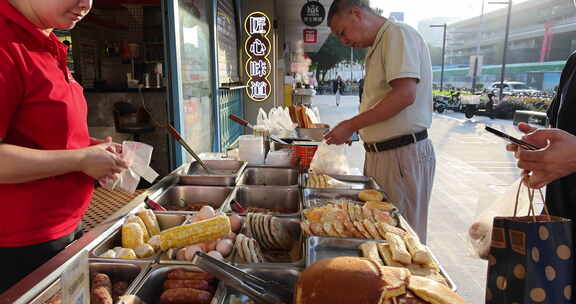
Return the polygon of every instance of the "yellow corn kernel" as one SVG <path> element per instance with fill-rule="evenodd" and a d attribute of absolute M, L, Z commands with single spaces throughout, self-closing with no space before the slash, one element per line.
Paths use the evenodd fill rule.
<path fill-rule="evenodd" d="M 146 227 L 146 226 L 140 217 L 136 216 L 131 216 L 127 218 L 126 223 L 136 223 L 142 228 L 143 232 L 144 242 L 147 242 L 150 238 L 150 236 Z"/>
<path fill-rule="evenodd" d="M 231 227 L 229 219 L 227 216 L 222 214 L 212 218 L 189 224 L 179 226 L 160 232 L 160 243 L 162 251 L 171 248 L 179 248 L 194 244 L 196 244 L 218 239 L 227 235 L 231 232 Z"/>
<path fill-rule="evenodd" d="M 127 223 L 123 224 L 121 232 L 122 236 L 122 247 L 132 249 L 134 249 L 145 243 L 144 242 L 144 234 L 139 224 L 135 223 Z"/>
<path fill-rule="evenodd" d="M 141 218 L 147 228 L 147 229 L 149 233 L 151 237 L 160 233 L 160 227 L 157 219 L 156 216 L 152 210 L 147 209 L 139 212 L 138 211 L 137 216 Z"/>

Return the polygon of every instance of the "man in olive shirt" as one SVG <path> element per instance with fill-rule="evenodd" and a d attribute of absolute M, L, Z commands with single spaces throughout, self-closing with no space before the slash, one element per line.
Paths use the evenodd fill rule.
<path fill-rule="evenodd" d="M 365 175 L 373 177 L 385 190 L 391 202 L 395 203 L 403 215 L 419 236 L 422 242 L 426 242 L 428 210 L 435 168 L 435 156 L 433 146 L 427 135 L 432 119 L 432 73 L 429 51 L 422 37 L 412 28 L 404 24 L 398 24 L 376 14 L 372 10 L 363 0 L 335 0 L 331 6 L 328 15 L 328 23 L 333 33 L 343 44 L 356 48 L 369 48 L 365 60 L 366 74 L 364 80 L 364 90 L 360 107 L 360 114 L 341 123 L 325 136 L 328 144 L 343 144 L 355 131 L 359 131 L 366 150 Z"/>

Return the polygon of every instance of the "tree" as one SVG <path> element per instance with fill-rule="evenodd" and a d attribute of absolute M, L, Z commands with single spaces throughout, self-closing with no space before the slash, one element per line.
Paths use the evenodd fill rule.
<path fill-rule="evenodd" d="M 309 55 L 313 63 L 313 69 L 315 69 L 317 74 L 317 79 L 324 82 L 327 72 L 341 62 L 350 62 L 350 47 L 345 46 L 331 33 L 323 45 L 318 52 L 310 54 Z M 363 63 L 367 50 L 365 49 L 355 49 L 353 53 L 353 63 Z"/>

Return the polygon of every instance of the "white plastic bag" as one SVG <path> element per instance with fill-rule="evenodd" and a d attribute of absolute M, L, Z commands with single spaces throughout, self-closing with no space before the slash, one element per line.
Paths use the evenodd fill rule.
<path fill-rule="evenodd" d="M 468 234 L 469 241 L 479 257 L 483 259 L 487 259 L 489 254 L 491 242 L 493 219 L 499 216 L 514 216 L 514 212 L 517 196 L 518 198 L 518 205 L 516 213 L 518 215 L 523 215 L 527 214 L 530 206 L 530 202 L 528 198 L 527 187 L 521 187 L 519 195 L 518 195 L 518 189 L 522 182 L 522 178 L 520 178 L 515 182 L 514 182 L 504 194 L 504 195 L 480 211 L 473 224 L 469 227 Z"/>
<path fill-rule="evenodd" d="M 346 149 L 346 145 L 329 145 L 324 141 L 322 141 L 314 155 L 310 167 L 309 171 L 318 174 L 328 174 L 347 175 L 350 173 L 350 169 L 347 157 Z"/>
<path fill-rule="evenodd" d="M 152 155 L 153 147 L 139 142 L 129 141 L 124 141 L 122 147 L 122 157 L 126 160 L 129 165 L 129 168 L 124 170 L 120 173 L 116 174 L 116 178 L 112 180 L 100 181 L 101 186 L 110 190 L 121 190 L 130 193 L 134 193 L 136 189 L 141 177 L 151 183 L 158 177 L 158 173 L 153 170 L 149 165 Z"/>

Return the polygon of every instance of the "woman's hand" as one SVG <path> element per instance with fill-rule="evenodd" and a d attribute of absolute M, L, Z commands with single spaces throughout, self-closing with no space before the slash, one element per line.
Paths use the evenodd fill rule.
<path fill-rule="evenodd" d="M 111 142 L 111 138 L 107 138 L 104 143 L 97 144 L 82 150 L 83 155 L 80 164 L 80 171 L 92 177 L 97 180 L 108 178 L 114 178 L 115 174 L 119 173 L 124 169 L 128 169 L 128 164 L 116 150 L 115 144 Z"/>
<path fill-rule="evenodd" d="M 111 137 L 109 136 L 107 136 L 104 140 L 91 137 L 90 140 L 90 146 L 98 145 L 101 144 L 106 143 L 110 143 L 110 151 L 116 153 L 121 154 L 122 152 L 122 145 L 118 143 L 115 143 L 113 142 Z"/>

